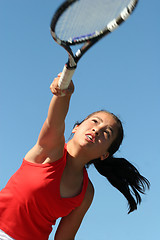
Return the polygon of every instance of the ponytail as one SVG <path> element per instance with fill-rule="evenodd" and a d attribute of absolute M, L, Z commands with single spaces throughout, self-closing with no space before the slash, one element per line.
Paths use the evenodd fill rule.
<path fill-rule="evenodd" d="M 142 199 L 141 198 L 140 193 L 144 194 L 146 189 L 150 187 L 150 183 L 146 178 L 142 176 L 136 168 L 129 162 L 126 159 L 122 158 L 117 158 L 113 157 L 113 155 L 119 148 L 122 142 L 124 134 L 122 124 L 119 118 L 112 113 L 109 112 L 104 110 L 100 110 L 102 111 L 98 111 L 91 114 L 84 120 L 80 123 L 75 123 L 79 125 L 84 121 L 89 118 L 96 113 L 103 112 L 109 114 L 113 117 L 117 124 L 117 128 L 118 132 L 116 137 L 107 151 L 109 152 L 109 156 L 108 158 L 104 160 L 96 159 L 89 162 L 86 166 L 87 168 L 92 163 L 93 163 L 98 172 L 102 175 L 107 178 L 109 182 L 123 194 L 127 200 L 128 201 L 129 209 L 128 213 L 129 213 L 137 209 L 137 205 L 141 203 Z"/>
<path fill-rule="evenodd" d="M 109 182 L 123 194 L 128 201 L 129 209 L 128 214 L 133 211 L 137 209 L 137 205 L 141 203 L 141 197 L 139 193 L 140 193 L 144 194 L 147 187 L 149 189 L 150 185 L 149 181 L 139 173 L 139 171 L 129 162 L 126 159 L 122 158 L 116 158 L 112 156 L 104 160 L 96 159 L 92 161 L 92 162 L 99 173 L 108 179 Z"/>

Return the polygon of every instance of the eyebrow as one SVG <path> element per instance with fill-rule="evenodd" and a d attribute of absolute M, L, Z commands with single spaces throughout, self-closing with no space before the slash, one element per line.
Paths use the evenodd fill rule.
<path fill-rule="evenodd" d="M 92 116 L 98 119 L 102 122 L 103 122 L 102 118 L 101 118 L 97 116 Z"/>
<path fill-rule="evenodd" d="M 112 136 L 114 132 L 113 129 L 109 126 L 106 127 L 112 132 Z M 96 118 L 100 120 L 100 122 L 103 122 L 102 118 L 101 118 L 98 116 L 93 116 Z"/>

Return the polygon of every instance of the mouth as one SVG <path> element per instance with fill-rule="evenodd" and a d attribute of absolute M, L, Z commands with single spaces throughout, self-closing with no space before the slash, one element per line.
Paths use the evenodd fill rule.
<path fill-rule="evenodd" d="M 87 134 L 85 135 L 87 140 L 88 141 L 94 143 L 95 143 L 95 136 L 91 134 Z"/>

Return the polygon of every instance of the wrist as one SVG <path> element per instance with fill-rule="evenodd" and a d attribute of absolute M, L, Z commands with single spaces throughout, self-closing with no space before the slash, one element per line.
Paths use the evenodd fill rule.
<path fill-rule="evenodd" d="M 53 94 L 58 97 L 72 96 L 71 95 L 73 94 L 74 90 L 74 85 L 72 81 L 71 82 L 68 87 L 67 89 L 61 89 L 57 86 L 54 86 L 54 83 L 51 84 L 50 89 Z"/>

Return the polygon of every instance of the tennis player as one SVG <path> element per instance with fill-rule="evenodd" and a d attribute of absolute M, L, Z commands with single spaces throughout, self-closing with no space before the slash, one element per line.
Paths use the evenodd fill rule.
<path fill-rule="evenodd" d="M 99 173 L 106 177 L 112 185 L 118 189 L 126 198 L 129 204 L 129 213 L 137 208 L 137 204 L 141 202 L 141 198 L 139 192 L 144 193 L 147 186 L 149 189 L 149 181 L 141 175 L 135 167 L 126 160 L 114 158 L 113 155 L 118 149 L 121 144 L 123 137 L 123 129 L 120 120 L 114 115 L 106 111 L 98 111 L 91 114 L 80 123 L 76 124 L 72 131 L 73 135 L 72 139 L 65 143 L 64 133 L 65 127 L 65 120 L 69 107 L 71 96 L 74 91 L 74 86 L 72 81 L 67 90 L 63 90 L 63 97 L 58 85 L 60 74 L 54 80 L 50 87 L 53 94 L 54 94 L 49 107 L 47 118 L 40 132 L 37 142 L 33 148 L 26 154 L 20 167 L 10 179 L 5 187 L 0 191 L 0 239 L 31 240 L 47 240 L 57 219 L 62 217 L 55 235 L 55 240 L 74 240 L 77 232 L 84 217 L 92 202 L 94 194 L 94 188 L 87 174 L 86 167 L 92 163 L 94 164 Z"/>

